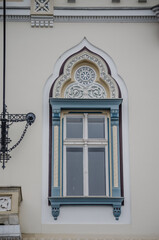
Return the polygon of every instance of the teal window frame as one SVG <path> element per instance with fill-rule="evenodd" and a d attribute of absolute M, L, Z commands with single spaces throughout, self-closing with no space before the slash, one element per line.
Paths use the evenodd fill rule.
<path fill-rule="evenodd" d="M 51 196 L 48 197 L 52 210 L 52 215 L 56 221 L 60 213 L 60 206 L 65 205 L 112 205 L 113 209 L 113 214 L 116 220 L 118 220 L 121 214 L 121 207 L 124 201 L 124 197 L 121 196 L 121 190 L 120 167 L 120 153 L 119 130 L 119 108 L 122 103 L 122 98 L 114 99 L 76 99 L 50 98 L 50 103 L 52 110 L 52 162 L 51 167 L 52 165 L 51 174 L 52 172 L 51 181 Z M 111 155 L 112 167 L 114 159 L 113 142 L 113 127 L 115 126 L 117 130 L 117 147 L 116 152 L 117 150 L 118 167 L 117 178 L 118 186 L 116 186 L 114 180 L 115 178 L 113 168 L 112 171 L 112 197 L 101 196 L 103 197 L 94 197 L 90 196 L 86 197 L 85 196 L 77 197 L 76 196 L 70 197 L 66 196 L 66 197 L 60 195 L 60 166 L 60 149 L 60 116 L 62 110 L 67 110 L 71 111 L 76 110 L 93 110 L 91 111 L 98 110 L 109 110 L 111 119 L 111 127 L 108 131 L 111 136 Z M 54 179 L 53 175 L 54 171 L 54 126 L 58 126 L 58 181 L 54 187 Z M 108 155 L 110 159 L 110 154 L 108 154 Z"/>

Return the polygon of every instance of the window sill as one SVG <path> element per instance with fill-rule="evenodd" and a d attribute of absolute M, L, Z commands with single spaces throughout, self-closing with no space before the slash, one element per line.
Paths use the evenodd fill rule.
<path fill-rule="evenodd" d="M 52 214 L 54 218 L 54 220 L 57 220 L 58 217 L 60 212 L 60 206 L 65 205 L 112 205 L 113 209 L 113 214 L 116 220 L 120 220 L 119 219 L 121 212 L 121 206 L 124 200 L 124 198 L 122 197 L 76 197 L 72 196 L 74 197 L 50 197 L 48 198 L 51 204 L 52 210 Z"/>

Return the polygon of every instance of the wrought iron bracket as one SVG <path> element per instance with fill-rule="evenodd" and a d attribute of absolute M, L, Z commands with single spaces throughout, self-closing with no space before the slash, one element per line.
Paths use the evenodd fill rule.
<path fill-rule="evenodd" d="M 11 157 L 9 153 L 18 146 L 24 137 L 29 126 L 30 126 L 34 123 L 35 119 L 36 118 L 34 113 L 22 114 L 10 114 L 7 112 L 7 108 L 5 106 L 5 110 L 4 112 L 0 114 L 0 126 L 1 130 L 0 141 L 0 163 L 2 163 L 2 167 L 4 170 L 5 166 L 5 165 Z M 11 139 L 8 137 L 8 133 L 10 126 L 14 123 L 21 122 L 25 121 L 26 123 L 25 127 L 21 136 L 17 143 L 16 143 L 11 147 L 9 149 L 9 144 L 11 143 Z"/>

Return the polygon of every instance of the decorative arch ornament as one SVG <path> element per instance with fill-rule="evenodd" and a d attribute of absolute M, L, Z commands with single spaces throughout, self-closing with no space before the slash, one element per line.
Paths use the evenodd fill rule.
<path fill-rule="evenodd" d="M 100 83 L 95 82 L 96 76 L 96 72 L 93 82 L 94 85 L 98 83 L 101 88 L 103 87 L 101 83 L 105 83 L 105 81 L 108 88 L 104 87 L 103 92 L 104 99 L 110 98 L 110 106 L 112 100 L 119 97 L 119 90 L 120 88 L 120 93 L 123 99 L 122 110 L 122 116 L 124 127 L 122 130 L 124 150 L 123 153 L 123 165 L 124 169 L 129 169 L 129 163 L 125 161 L 127 157 L 128 160 L 128 127 L 127 108 L 128 98 L 127 94 L 127 90 L 123 81 L 120 77 L 117 72 L 116 66 L 112 60 L 106 53 L 89 43 L 85 37 L 82 42 L 73 48 L 66 52 L 60 57 L 55 66 L 53 74 L 48 80 L 45 86 L 44 91 L 44 97 L 43 101 L 44 105 L 44 122 L 48 124 L 49 118 L 49 111 L 48 113 L 49 106 L 48 101 L 50 90 L 54 83 L 53 93 L 53 97 L 50 103 L 54 105 L 53 118 L 53 124 L 55 124 L 56 130 L 59 125 L 59 119 L 60 113 L 58 107 L 59 102 L 60 98 L 72 98 L 68 96 L 71 87 L 84 85 L 84 78 L 82 83 L 78 81 L 77 73 L 80 68 L 82 64 L 78 66 L 77 62 L 84 63 L 82 67 L 93 66 L 98 70 L 96 71 L 100 73 L 99 75 L 102 80 Z M 43 162 L 43 166 L 45 170 L 43 180 L 43 200 L 45 203 L 43 209 L 43 219 L 46 219 L 46 213 L 48 209 L 45 198 L 48 196 L 48 192 L 46 188 L 47 184 L 49 165 Z M 129 198 L 129 180 L 128 171 L 124 171 L 124 190 L 126 198 L 126 203 L 122 212 L 126 211 L 125 215 L 130 217 L 129 201 L 127 201 Z M 55 219 L 57 219 L 57 209 L 62 205 L 69 204 L 68 202 L 66 203 L 64 199 L 60 198 L 57 202 L 53 198 L 49 198 L 52 206 L 52 213 Z M 113 207 L 113 213 L 116 219 L 119 219 L 121 208 L 121 204 L 124 198 L 117 199 L 120 200 L 116 202 L 116 198 L 113 198 L 111 204 Z M 46 153 L 48 156 L 48 146 L 49 144 L 46 139 L 49 133 L 49 129 L 47 126 L 47 131 L 43 131 L 44 137 L 44 142 L 43 146 L 45 145 L 43 153 L 43 156 L 46 160 Z M 114 124 L 118 117 L 118 112 L 116 109 L 112 109 L 111 113 Z M 97 65 L 94 57 L 93 61 L 92 59 L 95 55 L 99 58 L 104 65 L 100 64 L 99 60 Z M 65 64 L 63 74 L 59 76 L 59 72 L 61 72 L 61 67 L 65 61 Z M 104 77 L 102 69 L 103 65 L 105 68 L 105 77 Z M 59 194 L 59 189 L 56 187 L 55 192 Z M 109 205 L 110 204 L 109 200 L 103 204 Z M 85 202 L 81 202 L 78 204 L 86 204 Z M 73 70 L 75 75 L 71 75 Z M 72 83 L 69 79 L 73 78 Z M 52 102 L 56 101 L 57 105 Z M 84 59 L 79 59 L 81 56 Z M 76 56 L 78 60 L 76 63 Z M 123 221 L 124 223 L 125 218 L 124 216 Z M 93 83 L 87 83 L 91 85 Z M 88 53 L 89 55 L 89 60 L 88 57 Z M 61 92 L 63 95 L 62 97 Z"/>
<path fill-rule="evenodd" d="M 56 98 L 104 98 L 119 98 L 119 92 L 118 87 L 115 80 L 111 76 L 108 72 L 108 68 L 106 64 L 102 58 L 96 54 L 91 52 L 87 49 L 85 49 L 80 52 L 74 55 L 67 60 L 65 64 L 63 73 L 56 81 L 53 90 L 53 97 Z M 63 86 L 70 80 L 72 80 L 71 82 L 62 95 Z M 72 72 L 73 72 L 76 67 L 76 72 L 72 76 Z M 106 85 L 106 89 L 104 89 L 103 85 Z"/>

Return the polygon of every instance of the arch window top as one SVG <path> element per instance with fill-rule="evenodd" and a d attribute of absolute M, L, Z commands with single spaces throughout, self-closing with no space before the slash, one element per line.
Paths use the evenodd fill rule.
<path fill-rule="evenodd" d="M 66 62 L 63 70 L 63 74 L 58 77 L 55 83 L 53 90 L 52 97 L 55 98 L 63 98 L 94 99 L 119 98 L 119 92 L 118 87 L 115 80 L 112 78 L 107 65 L 103 59 L 99 56 L 87 50 L 84 50 L 79 53 L 69 58 Z"/>

